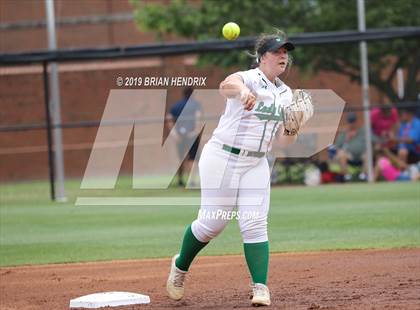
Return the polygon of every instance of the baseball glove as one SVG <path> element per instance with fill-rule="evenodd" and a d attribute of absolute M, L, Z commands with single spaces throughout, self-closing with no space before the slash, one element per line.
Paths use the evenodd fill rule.
<path fill-rule="evenodd" d="M 306 92 L 300 89 L 296 89 L 293 94 L 292 101 L 290 105 L 283 108 L 283 122 L 284 130 L 283 134 L 288 136 L 292 135 L 296 135 L 301 127 L 312 117 L 314 112 L 313 109 L 312 99 L 310 95 Z"/>

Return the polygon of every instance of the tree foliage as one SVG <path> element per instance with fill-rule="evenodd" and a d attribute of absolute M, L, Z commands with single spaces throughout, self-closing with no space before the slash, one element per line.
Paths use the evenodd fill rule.
<path fill-rule="evenodd" d="M 267 0 L 263 1 L 247 0 L 205 0 L 199 1 L 173 0 L 168 3 L 148 2 L 141 0 L 131 0 L 135 10 L 135 19 L 139 28 L 144 31 L 154 31 L 161 40 L 163 34 L 171 34 L 196 40 L 202 40 L 220 38 L 222 26 L 229 21 L 234 21 L 241 26 L 241 36 L 253 36 L 263 33 L 272 33 L 275 28 L 286 31 L 289 35 L 308 32 L 351 30 L 357 30 L 357 0 Z M 394 86 L 397 68 L 404 68 L 406 72 L 405 100 L 416 100 L 420 87 L 420 59 L 419 55 L 420 45 L 420 38 L 368 42 L 369 70 L 369 82 L 385 94 L 392 101 L 398 101 L 397 91 Z M 300 69 L 314 73 L 324 70 L 344 74 L 356 81 L 360 81 L 359 58 L 359 45 L 354 43 L 311 46 L 297 49 L 293 54 L 295 63 Z M 420 10 L 416 0 L 366 0 L 366 28 L 381 28 L 411 26 L 420 26 Z M 250 58 L 242 51 L 205 55 L 200 56 L 200 63 L 215 64 L 225 67 L 249 64 Z"/>

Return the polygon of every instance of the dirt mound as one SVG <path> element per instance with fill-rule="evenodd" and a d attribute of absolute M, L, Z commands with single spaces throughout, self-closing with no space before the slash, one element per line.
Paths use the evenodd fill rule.
<path fill-rule="evenodd" d="M 51 309 L 68 309 L 70 299 L 100 291 L 126 291 L 142 293 L 150 296 L 152 304 L 146 305 L 121 307 L 117 309 L 251 309 L 250 300 L 250 280 L 244 258 L 240 256 L 223 256 L 219 257 L 199 257 L 193 265 L 187 278 L 185 298 L 179 302 L 170 301 L 166 296 L 165 287 L 170 259 L 123 261 L 0 268 L 0 309 L 8 310 Z M 282 254 L 272 254 L 270 258 L 269 285 L 272 297 L 272 309 L 420 309 L 420 249 L 401 249 L 399 250 L 377 250 Z"/>

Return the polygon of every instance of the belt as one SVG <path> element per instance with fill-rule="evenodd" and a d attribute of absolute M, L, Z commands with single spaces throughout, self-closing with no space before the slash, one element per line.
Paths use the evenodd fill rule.
<path fill-rule="evenodd" d="M 224 144 L 223 143 L 222 149 L 228 152 L 238 155 L 251 157 L 255 157 L 260 158 L 265 156 L 267 154 L 264 152 L 250 151 L 242 149 L 241 149 Z"/>

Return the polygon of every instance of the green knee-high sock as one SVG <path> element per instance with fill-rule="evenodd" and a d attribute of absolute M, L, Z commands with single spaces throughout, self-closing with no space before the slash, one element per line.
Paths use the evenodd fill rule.
<path fill-rule="evenodd" d="M 266 242 L 254 243 L 244 243 L 244 251 L 247 264 L 252 277 L 253 283 L 261 283 L 266 285 L 267 281 L 267 277 L 269 260 L 269 243 L 267 240 Z"/>
<path fill-rule="evenodd" d="M 209 242 L 205 243 L 198 241 L 193 234 L 191 229 L 191 225 L 189 225 L 186 230 L 183 240 L 181 249 L 180 254 L 175 263 L 178 268 L 184 271 L 188 271 L 189 268 L 193 260 L 200 250 L 205 247 Z"/>

